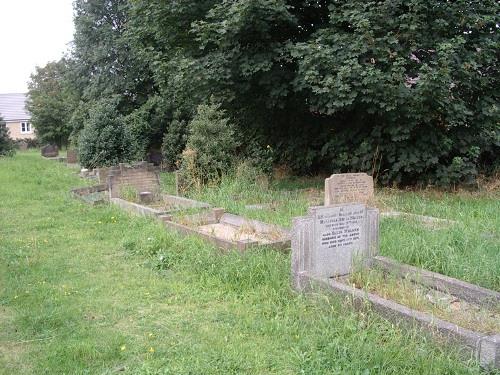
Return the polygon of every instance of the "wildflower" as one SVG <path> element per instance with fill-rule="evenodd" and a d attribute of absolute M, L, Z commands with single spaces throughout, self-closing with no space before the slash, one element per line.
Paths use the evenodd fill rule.
<path fill-rule="evenodd" d="M 122 345 L 120 348 L 121 351 L 125 351 L 126 347 L 125 345 Z"/>
<path fill-rule="evenodd" d="M 149 337 L 153 337 L 153 333 L 149 333 Z"/>
<path fill-rule="evenodd" d="M 152 347 L 150 347 L 149 350 L 150 353 L 154 353 L 155 351 L 156 350 Z"/>

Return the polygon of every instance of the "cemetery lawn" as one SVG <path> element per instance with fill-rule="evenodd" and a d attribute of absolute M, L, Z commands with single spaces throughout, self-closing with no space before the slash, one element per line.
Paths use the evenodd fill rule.
<path fill-rule="evenodd" d="M 323 294 L 298 295 L 289 288 L 290 255 L 272 251 L 221 254 L 217 249 L 195 238 L 182 238 L 165 230 L 158 222 L 130 216 L 111 206 L 91 207 L 70 198 L 69 189 L 86 184 L 71 169 L 55 161 L 43 160 L 36 152 L 22 152 L 11 158 L 0 159 L 0 374 L 242 374 L 481 374 L 474 360 L 459 359 L 456 349 L 431 340 L 423 333 L 394 326 L 370 311 L 354 312 L 349 303 Z M 499 196 L 494 194 L 454 194 L 384 191 L 379 192 L 384 204 L 396 209 L 457 220 L 457 225 L 446 229 L 430 230 L 411 220 L 389 219 L 381 221 L 382 254 L 500 291 L 499 236 Z M 314 192 L 288 191 L 318 184 L 320 180 L 283 182 L 266 189 L 240 180 L 225 180 L 220 189 L 208 188 L 194 196 L 231 211 L 288 227 L 291 217 L 304 214 Z M 172 174 L 163 175 L 166 190 L 171 190 Z M 246 204 L 269 204 L 267 209 L 249 209 Z"/>

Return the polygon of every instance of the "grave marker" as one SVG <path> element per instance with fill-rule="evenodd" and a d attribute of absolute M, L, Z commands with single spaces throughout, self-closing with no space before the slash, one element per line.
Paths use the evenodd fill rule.
<path fill-rule="evenodd" d="M 315 277 L 330 277 L 343 276 L 350 273 L 357 259 L 364 261 L 369 259 L 377 254 L 378 248 L 379 213 L 377 209 L 370 208 L 363 204 L 341 204 L 332 206 L 310 208 L 309 216 L 295 218 L 292 233 L 292 270 L 294 277 L 303 272 Z"/>
<path fill-rule="evenodd" d="M 334 204 L 349 203 L 367 203 L 374 197 L 374 187 L 373 178 L 365 173 L 348 173 L 344 174 L 334 174 L 325 180 L 325 206 L 329 206 Z"/>
<path fill-rule="evenodd" d="M 57 157 L 59 154 L 58 146 L 56 145 L 46 145 L 41 148 L 41 155 L 44 157 Z"/>
<path fill-rule="evenodd" d="M 67 158 L 66 162 L 69 164 L 74 164 L 78 163 L 78 154 L 76 149 L 68 149 L 67 152 Z"/>

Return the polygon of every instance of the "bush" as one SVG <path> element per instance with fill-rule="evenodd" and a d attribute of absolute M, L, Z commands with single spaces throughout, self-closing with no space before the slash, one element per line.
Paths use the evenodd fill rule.
<path fill-rule="evenodd" d="M 16 148 L 19 148 L 19 146 L 21 143 L 25 143 L 26 144 L 28 149 L 36 148 L 40 147 L 40 144 L 39 139 L 35 138 L 24 138 L 20 139 L 12 140 Z"/>
<path fill-rule="evenodd" d="M 6 125 L 6 124 L 0 116 L 0 156 L 12 156 L 15 152 L 14 145 L 12 140 L 9 135 L 9 131 Z"/>
<path fill-rule="evenodd" d="M 178 119 L 180 114 L 176 113 L 173 120 L 170 124 L 166 133 L 164 134 L 162 146 L 162 153 L 165 165 L 168 170 L 173 170 L 178 167 L 182 156 L 182 152 L 186 146 L 187 138 L 187 125 L 186 121 Z"/>
<path fill-rule="evenodd" d="M 186 148 L 182 154 L 180 172 L 182 181 L 189 186 L 198 186 L 208 183 L 218 183 L 223 175 L 229 173 L 234 164 L 235 154 L 239 143 L 236 138 L 235 127 L 226 116 L 225 111 L 221 109 L 221 104 L 198 105 L 196 115 L 189 125 L 189 131 Z"/>
<path fill-rule="evenodd" d="M 121 162 L 126 162 L 131 161 L 130 142 L 127 138 L 125 132 L 125 124 L 123 116 L 120 115 L 116 107 L 117 100 L 114 98 L 101 100 L 91 107 L 89 111 L 89 116 L 85 123 L 84 127 L 80 134 L 78 144 L 79 154 L 79 158 L 81 165 L 87 168 L 115 165 Z"/>

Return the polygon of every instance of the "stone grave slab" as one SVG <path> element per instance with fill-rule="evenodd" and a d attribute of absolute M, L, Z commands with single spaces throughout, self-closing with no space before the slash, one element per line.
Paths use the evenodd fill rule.
<path fill-rule="evenodd" d="M 198 214 L 175 217 L 170 215 L 163 217 L 166 227 L 174 230 L 183 235 L 195 235 L 204 239 L 223 249 L 236 249 L 240 251 L 245 251 L 252 247 L 267 246 L 281 250 L 285 250 L 289 248 L 290 240 L 289 232 L 281 227 L 250 219 L 237 215 L 225 213 L 223 209 L 217 208 Z"/>
<path fill-rule="evenodd" d="M 151 192 L 153 195 L 155 200 L 160 198 L 160 181 L 158 171 L 156 167 L 149 163 L 143 162 L 132 165 L 121 164 L 117 167 L 112 167 L 107 170 L 107 181 L 109 188 L 110 198 L 120 198 L 125 189 L 131 189 L 135 191 L 138 197 L 140 192 Z M 99 181 L 102 181 L 101 170 L 99 172 Z"/>
<path fill-rule="evenodd" d="M 67 155 L 66 162 L 69 164 L 74 164 L 78 163 L 78 151 L 75 149 L 68 149 L 67 151 Z"/>
<path fill-rule="evenodd" d="M 372 177 L 365 173 L 346 173 L 344 174 L 334 174 L 325 180 L 325 200 L 324 205 L 327 206 L 335 204 L 350 203 L 368 203 L 374 196 L 374 185 Z"/>
<path fill-rule="evenodd" d="M 478 359 L 483 367 L 499 368 L 500 348 L 500 337 L 498 332 L 483 331 L 467 329 L 455 323 L 438 318 L 431 313 L 414 309 L 378 294 L 374 291 L 363 290 L 350 283 L 347 276 L 353 271 L 357 258 L 366 268 L 377 268 L 401 278 L 407 279 L 419 288 L 421 286 L 448 296 L 455 302 L 458 296 L 462 306 L 471 306 L 470 311 L 483 308 L 498 308 L 500 304 L 500 293 L 482 288 L 453 278 L 402 264 L 389 259 L 377 256 L 379 239 L 379 211 L 363 204 L 353 203 L 311 208 L 307 216 L 294 219 L 292 231 L 292 280 L 294 288 L 300 291 L 323 290 L 352 300 L 356 308 L 364 308 L 370 306 L 381 315 L 394 322 L 412 325 L 438 335 L 456 344 L 460 344 L 466 354 Z"/>
<path fill-rule="evenodd" d="M 53 157 L 57 157 L 59 154 L 59 150 L 57 145 L 52 145 L 48 144 L 50 145 L 46 145 L 41 148 L 41 155 L 44 157 L 50 158 Z"/>

